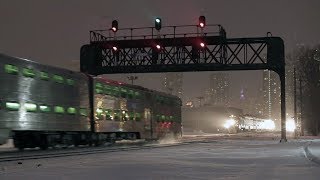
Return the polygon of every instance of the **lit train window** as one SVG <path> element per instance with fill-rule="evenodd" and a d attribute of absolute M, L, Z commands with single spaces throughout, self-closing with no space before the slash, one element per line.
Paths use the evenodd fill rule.
<path fill-rule="evenodd" d="M 140 113 L 136 113 L 136 121 L 141 121 L 141 114 Z"/>
<path fill-rule="evenodd" d="M 41 105 L 39 106 L 40 112 L 45 112 L 46 113 L 51 111 L 51 108 L 49 106 L 45 105 Z"/>
<path fill-rule="evenodd" d="M 5 64 L 5 65 L 4 69 L 5 67 L 5 72 L 9 74 L 18 74 L 18 67 L 10 64 Z"/>
<path fill-rule="evenodd" d="M 119 88 L 118 87 L 114 87 L 113 90 L 113 95 L 117 97 L 119 96 Z"/>
<path fill-rule="evenodd" d="M 130 112 L 129 115 L 129 120 L 134 120 L 134 112 Z"/>
<path fill-rule="evenodd" d="M 68 85 L 69 85 L 73 86 L 75 83 L 76 82 L 72 79 L 67 79 L 66 81 Z"/>
<path fill-rule="evenodd" d="M 135 92 L 135 95 L 134 95 L 136 99 L 140 99 L 141 97 L 139 92 Z"/>
<path fill-rule="evenodd" d="M 25 77 L 31 77 L 31 78 L 35 77 L 35 73 L 33 69 L 29 68 L 23 68 L 22 72 Z"/>
<path fill-rule="evenodd" d="M 104 87 L 104 93 L 108 95 L 113 95 L 112 88 L 110 86 L 106 85 Z"/>
<path fill-rule="evenodd" d="M 95 86 L 95 92 L 98 94 L 102 94 L 103 92 L 103 85 L 100 83 L 96 83 Z"/>
<path fill-rule="evenodd" d="M 120 110 L 114 110 L 114 119 L 115 121 L 119 121 L 120 119 Z"/>
<path fill-rule="evenodd" d="M 53 75 L 53 80 L 58 83 L 63 83 L 64 82 L 64 78 L 61 76 L 57 75 Z"/>
<path fill-rule="evenodd" d="M 73 114 L 72 115 L 76 114 L 76 112 L 77 112 L 75 108 L 71 107 L 70 106 L 67 110 L 68 115 L 69 114 Z"/>
<path fill-rule="evenodd" d="M 133 90 L 129 90 L 128 97 L 130 99 L 132 99 L 134 95 L 134 91 Z"/>
<path fill-rule="evenodd" d="M 40 74 L 40 79 L 45 80 L 49 80 L 49 74 L 47 72 L 41 71 Z"/>
<path fill-rule="evenodd" d="M 106 115 L 106 120 L 112 120 L 113 118 L 112 114 L 112 110 L 108 109 L 105 111 Z"/>
<path fill-rule="evenodd" d="M 37 105 L 32 103 L 26 103 L 25 102 L 24 107 L 27 112 L 33 112 L 37 111 Z"/>
<path fill-rule="evenodd" d="M 121 88 L 121 97 L 126 98 L 127 92 L 127 90 L 123 88 Z"/>
<path fill-rule="evenodd" d="M 79 109 L 79 113 L 82 117 L 83 116 L 87 117 L 88 116 L 88 112 L 87 109 L 83 108 L 81 108 Z"/>
<path fill-rule="evenodd" d="M 59 106 L 55 106 L 54 109 L 55 114 L 56 113 L 63 114 L 65 111 L 63 107 Z"/>
<path fill-rule="evenodd" d="M 6 107 L 8 110 L 12 110 L 15 111 L 19 110 L 20 106 L 20 104 L 16 102 L 6 102 Z"/>

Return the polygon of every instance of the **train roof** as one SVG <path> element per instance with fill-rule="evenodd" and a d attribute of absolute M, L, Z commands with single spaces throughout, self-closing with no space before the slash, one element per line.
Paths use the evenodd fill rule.
<path fill-rule="evenodd" d="M 112 84 L 117 86 L 121 86 L 131 88 L 158 94 L 164 96 L 172 98 L 181 99 L 178 97 L 173 95 L 158 91 L 149 89 L 141 86 L 128 84 L 123 82 L 113 80 L 103 77 L 98 77 L 90 76 L 101 81 L 105 83 Z M 56 71 L 63 71 L 66 73 L 87 75 L 87 74 L 80 72 L 78 72 L 62 68 L 48 65 L 42 64 L 38 62 L 28 59 L 19 57 L 11 56 L 1 53 L 0 54 L 0 59 L 3 58 L 12 60 L 17 61 L 23 61 L 26 63 L 31 63 L 31 64 L 40 66 L 45 67 L 49 69 L 52 69 Z"/>
<path fill-rule="evenodd" d="M 128 88 L 137 89 L 143 91 L 145 91 L 158 94 L 164 96 L 172 98 L 181 99 L 178 97 L 173 95 L 158 91 L 146 88 L 142 86 L 128 84 L 124 82 L 112 80 L 104 77 L 95 77 L 93 78 L 100 80 L 98 81 L 110 84 L 117 86 L 128 87 Z"/>

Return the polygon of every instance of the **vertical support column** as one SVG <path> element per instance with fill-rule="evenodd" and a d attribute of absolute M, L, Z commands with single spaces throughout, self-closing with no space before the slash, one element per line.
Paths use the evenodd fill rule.
<path fill-rule="evenodd" d="M 279 73 L 281 86 L 281 138 L 280 142 L 287 142 L 286 133 L 286 116 L 285 95 L 285 69 L 286 68 L 282 67 Z"/>

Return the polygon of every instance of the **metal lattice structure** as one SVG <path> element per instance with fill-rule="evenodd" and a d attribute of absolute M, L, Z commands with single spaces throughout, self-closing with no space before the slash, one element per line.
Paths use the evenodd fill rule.
<path fill-rule="evenodd" d="M 100 30 L 90 31 L 90 44 L 84 45 L 81 49 L 81 71 L 90 74 L 94 75 L 118 73 L 138 73 L 161 72 L 213 71 L 238 70 L 258 70 L 267 69 L 275 71 L 279 74 L 281 83 L 281 118 L 282 140 L 286 141 L 285 116 L 285 76 L 284 47 L 283 40 L 278 37 L 237 38 L 227 38 L 224 28 L 219 25 L 209 25 L 204 29 L 192 25 L 188 26 L 165 26 L 161 32 L 157 31 L 152 27 L 144 28 L 134 28 L 120 29 L 116 34 L 109 30 Z"/>

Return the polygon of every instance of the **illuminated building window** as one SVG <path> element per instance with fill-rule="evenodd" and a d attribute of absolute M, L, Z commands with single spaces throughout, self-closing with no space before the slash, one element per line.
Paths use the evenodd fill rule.
<path fill-rule="evenodd" d="M 29 112 L 33 112 L 37 111 L 37 105 L 32 103 L 25 103 L 24 106 L 26 111 Z"/>
<path fill-rule="evenodd" d="M 25 77 L 31 77 L 31 78 L 35 77 L 35 73 L 33 69 L 29 68 L 23 68 L 23 71 L 22 72 Z"/>
<path fill-rule="evenodd" d="M 18 74 L 18 67 L 10 64 L 6 64 L 4 68 L 5 68 L 5 72 L 9 74 L 16 74 L 14 75 Z"/>
<path fill-rule="evenodd" d="M 87 117 L 88 113 L 86 108 L 81 108 L 79 109 L 79 113 L 82 117 L 83 116 Z"/>
<path fill-rule="evenodd" d="M 76 82 L 72 79 L 66 79 L 66 83 L 69 85 L 73 86 L 75 83 Z"/>
<path fill-rule="evenodd" d="M 45 105 L 41 105 L 39 106 L 40 112 L 45 112 L 46 113 L 51 111 L 51 108 L 49 106 Z"/>
<path fill-rule="evenodd" d="M 47 72 L 41 71 L 40 74 L 40 79 L 45 80 L 49 80 L 49 74 Z"/>
<path fill-rule="evenodd" d="M 6 104 L 6 109 L 10 110 L 15 111 L 19 110 L 20 106 L 20 104 L 16 102 L 6 102 L 5 106 Z"/>
<path fill-rule="evenodd" d="M 59 114 L 63 114 L 65 111 L 63 107 L 59 106 L 55 106 L 54 108 L 54 112 Z"/>
<path fill-rule="evenodd" d="M 57 75 L 53 75 L 53 80 L 58 83 L 63 83 L 64 82 L 64 78 L 61 76 Z"/>
<path fill-rule="evenodd" d="M 71 107 L 70 106 L 67 110 L 67 113 L 70 114 L 75 115 L 77 111 L 76 110 L 75 108 Z"/>

